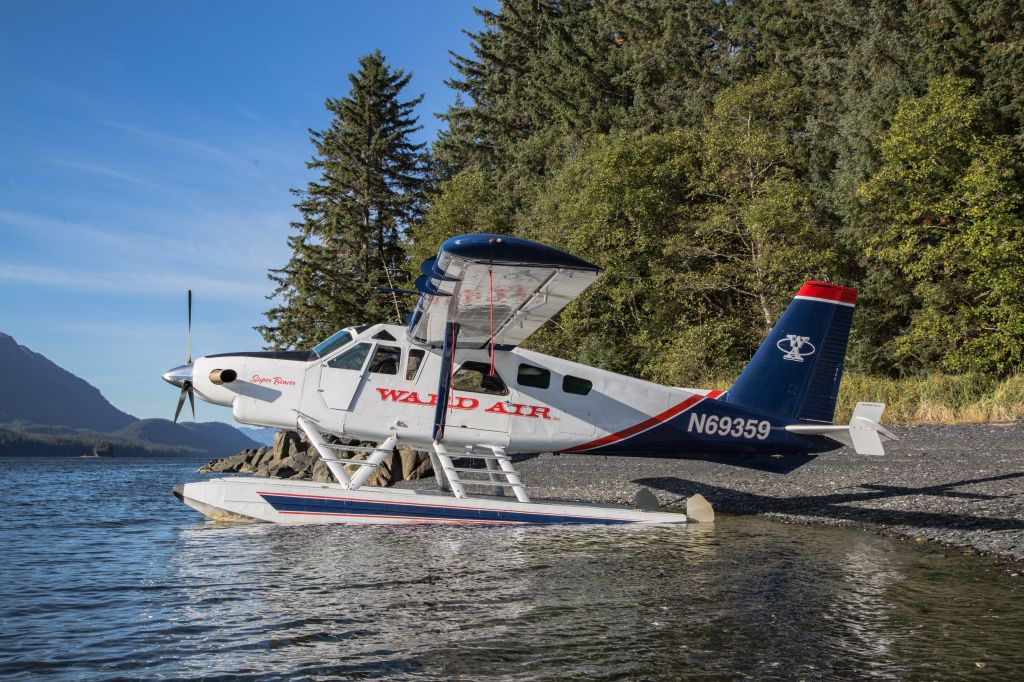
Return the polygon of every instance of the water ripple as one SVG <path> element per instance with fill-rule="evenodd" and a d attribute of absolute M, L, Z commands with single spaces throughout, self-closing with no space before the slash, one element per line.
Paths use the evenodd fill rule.
<path fill-rule="evenodd" d="M 193 462 L 6 459 L 0 470 L 8 503 L 0 556 L 0 674 L 5 677 L 94 679 L 447 678 L 518 680 L 555 679 L 828 679 L 968 676 L 983 667 L 995 677 L 1015 677 L 1024 669 L 1024 616 L 1019 582 L 988 567 L 985 561 L 849 531 L 779 525 L 754 519 L 726 518 L 713 526 L 608 528 L 510 527 L 295 527 L 208 523 L 169 495 L 173 483 L 195 479 Z"/>

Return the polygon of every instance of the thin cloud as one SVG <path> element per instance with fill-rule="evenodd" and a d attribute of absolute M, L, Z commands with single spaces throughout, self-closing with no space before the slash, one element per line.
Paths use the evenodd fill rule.
<path fill-rule="evenodd" d="M 138 177 L 109 168 L 101 166 L 67 160 L 61 160 L 57 159 L 50 162 L 56 165 L 93 174 L 116 179 L 126 182 L 155 189 L 166 189 L 161 186 Z"/>
<path fill-rule="evenodd" d="M 234 156 L 215 146 L 163 132 L 151 130 L 114 121 L 104 120 L 103 124 L 111 128 L 128 133 L 146 142 L 167 148 L 182 150 L 209 159 L 232 163 L 237 163 L 238 159 Z"/>
<path fill-rule="evenodd" d="M 93 272 L 0 262 L 0 280 L 60 288 L 124 294 L 129 296 L 142 295 L 175 295 L 188 288 L 202 292 L 204 296 L 234 299 L 241 297 L 255 298 L 265 296 L 270 285 L 253 282 L 222 279 L 188 273 L 151 271 L 147 272 Z"/>

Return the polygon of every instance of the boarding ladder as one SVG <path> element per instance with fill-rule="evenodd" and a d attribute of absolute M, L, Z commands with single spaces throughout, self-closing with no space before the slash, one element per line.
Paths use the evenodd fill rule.
<path fill-rule="evenodd" d="M 480 446 L 484 452 L 479 452 L 477 447 L 467 446 L 461 451 L 451 451 L 436 441 L 428 452 L 438 484 L 442 489 L 449 490 L 458 498 L 467 498 L 466 487 L 491 487 L 503 490 L 510 487 L 518 501 L 526 503 L 530 500 L 520 476 L 502 446 Z M 342 488 L 353 490 L 361 488 L 397 444 L 397 437 L 394 433 L 375 447 L 366 447 L 327 443 L 314 420 L 301 414 L 297 419 L 297 424 L 317 451 Z M 483 460 L 486 468 L 454 467 L 453 459 Z M 367 454 L 366 459 L 343 458 L 337 455 L 341 451 Z M 356 466 L 360 469 L 351 477 L 345 469 L 346 464 Z M 487 479 L 467 478 L 470 474 L 485 474 Z"/>
<path fill-rule="evenodd" d="M 361 488 L 388 455 L 392 453 L 397 443 L 397 437 L 394 433 L 375 447 L 363 447 L 328 443 L 314 422 L 309 417 L 301 416 L 297 419 L 297 424 L 317 451 L 337 481 L 346 489 L 354 490 Z M 337 456 L 340 451 L 368 454 L 366 459 L 343 458 Z M 351 478 L 345 468 L 346 464 L 360 467 Z"/>
<path fill-rule="evenodd" d="M 501 489 L 510 488 L 519 502 L 530 503 L 526 488 L 503 447 L 497 446 L 482 446 L 486 453 L 481 453 L 472 445 L 466 446 L 463 451 L 450 451 L 442 443 L 434 442 L 430 456 L 437 479 L 442 488 L 450 488 L 456 498 L 467 498 L 465 486 L 495 487 Z M 453 463 L 453 458 L 481 460 L 485 463 L 486 469 L 457 467 Z M 469 474 L 486 474 L 488 479 L 465 478 Z"/>

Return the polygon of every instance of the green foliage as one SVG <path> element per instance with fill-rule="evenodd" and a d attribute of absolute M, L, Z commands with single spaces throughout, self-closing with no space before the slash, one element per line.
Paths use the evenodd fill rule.
<path fill-rule="evenodd" d="M 412 226 L 408 233 L 407 251 L 409 255 L 409 266 L 418 276 L 418 266 L 424 260 L 436 254 L 442 242 L 450 237 L 461 234 L 486 232 L 505 233 L 511 231 L 512 220 L 509 208 L 504 203 L 505 199 L 496 188 L 493 181 L 482 171 L 473 168 L 469 168 L 443 182 L 434 196 L 421 221 Z"/>
<path fill-rule="evenodd" d="M 997 134 L 985 112 L 984 101 L 971 93 L 969 81 L 946 77 L 932 82 L 926 95 L 904 101 L 880 145 L 882 164 L 860 191 L 868 212 L 867 258 L 891 270 L 913 295 L 905 304 L 906 327 L 890 331 L 892 358 L 908 370 L 940 367 L 949 371 L 975 371 L 1002 376 L 1021 367 L 1024 360 L 1024 199 L 1021 189 L 1022 166 L 1008 136 Z"/>
<path fill-rule="evenodd" d="M 749 331 L 742 336 L 746 347 L 753 348 L 774 323 L 801 282 L 809 278 L 830 280 L 837 271 L 838 256 L 830 244 L 830 234 L 815 224 L 810 191 L 800 176 L 801 167 L 793 140 L 802 130 L 803 94 L 790 77 L 775 70 L 723 91 L 717 98 L 700 137 L 700 174 L 685 227 L 668 240 L 669 250 L 680 258 L 677 265 L 685 291 L 704 300 L 706 308 L 719 311 L 723 317 L 738 317 L 748 323 Z"/>
<path fill-rule="evenodd" d="M 607 268 L 601 280 L 529 343 L 539 349 L 656 381 L 678 384 L 708 383 L 741 367 L 803 280 L 814 278 L 858 286 L 861 292 L 847 367 L 896 375 L 940 371 L 997 378 L 1020 370 L 1024 349 L 1022 238 L 1024 112 L 1024 16 L 1011 0 L 954 1 L 846 0 L 686 3 L 671 0 L 504 0 L 496 10 L 477 10 L 485 27 L 471 35 L 471 52 L 454 56 L 456 98 L 432 147 L 429 195 L 421 183 L 423 154 L 406 137 L 416 127 L 410 103 L 398 97 L 409 76 L 388 69 L 379 55 L 363 58 L 347 98 L 327 101 L 336 121 L 313 137 L 321 178 L 301 193 L 291 262 L 274 273 L 279 301 L 262 330 L 271 346 L 306 346 L 342 324 L 394 318 L 395 302 L 372 291 L 391 274 L 410 273 L 450 235 L 489 231 L 520 235 L 564 248 Z M 384 153 L 362 140 L 393 140 L 391 165 L 365 164 Z"/>
<path fill-rule="evenodd" d="M 672 290 L 673 266 L 664 249 L 664 236 L 677 225 L 691 179 L 693 164 L 692 139 L 682 133 L 644 135 L 637 132 L 598 137 L 541 188 L 529 212 L 520 219 L 520 235 L 555 245 L 605 268 L 602 278 L 578 300 L 534 343 L 549 351 L 569 352 L 574 358 L 578 347 L 588 360 L 613 371 L 635 371 L 645 354 L 637 339 L 661 339 L 667 329 L 674 328 L 680 301 Z"/>
<path fill-rule="evenodd" d="M 800 94 L 788 77 L 776 72 L 721 92 L 702 133 L 618 133 L 599 137 L 541 187 L 530 211 L 520 221 L 519 234 L 564 248 L 607 268 L 601 279 L 533 343 L 551 352 L 567 352 L 591 364 L 668 383 L 694 383 L 741 367 L 802 282 L 811 277 L 826 278 L 838 267 L 836 251 L 829 246 L 828 234 L 817 229 L 811 213 L 809 193 L 798 177 L 791 137 L 800 130 Z"/>
<path fill-rule="evenodd" d="M 326 131 L 310 131 L 316 154 L 308 166 L 321 172 L 318 180 L 309 183 L 305 190 L 295 190 L 301 219 L 291 225 L 298 232 L 287 240 L 293 252 L 287 265 L 268 274 L 278 286 L 271 298 L 277 298 L 278 304 L 266 313 L 270 324 L 258 328 L 271 348 L 309 347 L 343 327 L 371 321 L 402 320 L 402 311 L 395 295 L 377 292 L 375 288 L 400 285 L 406 257 L 402 245 L 402 233 L 421 211 L 424 165 L 423 145 L 413 144 L 409 138 L 418 128 L 413 110 L 423 97 L 403 101 L 400 96 L 412 75 L 390 68 L 379 51 L 360 58 L 358 72 L 349 75 L 350 89 L 346 96 L 325 101 L 334 117 Z"/>
<path fill-rule="evenodd" d="M 1005 375 L 1020 365 L 1020 276 L 1017 256 L 1022 122 L 1024 17 L 1010 1 L 902 3 L 896 0 L 813 0 L 797 3 L 680 3 L 669 0 L 554 1 L 506 0 L 497 11 L 480 11 L 486 28 L 473 37 L 472 55 L 454 60 L 460 75 L 450 83 L 463 97 L 445 117 L 449 125 L 434 148 L 446 178 L 470 168 L 486 173 L 491 194 L 481 199 L 515 217 L 516 232 L 580 252 L 599 264 L 623 263 L 536 342 L 555 352 L 597 358 L 602 366 L 666 381 L 716 374 L 707 364 L 733 367 L 744 359 L 805 277 L 858 285 L 862 293 L 849 364 L 867 371 L 902 372 L 935 369 Z M 881 144 L 898 110 L 925 94 L 929 83 L 948 74 L 967 78 L 977 98 L 966 113 L 951 99 L 935 102 L 949 120 L 969 113 L 976 140 L 958 151 L 926 137 L 961 134 L 943 125 L 929 133 L 927 117 L 901 115 L 902 131 L 933 151 L 898 179 L 901 157 Z M 656 156 L 644 163 L 620 148 L 648 135 L 687 138 L 675 169 Z M 954 222 L 928 236 L 907 212 L 914 196 Z M 682 339 L 721 347 L 705 360 Z M 446 233 L 439 214 L 431 224 L 431 247 Z M 443 201 L 466 190 L 444 189 L 434 200 Z"/>

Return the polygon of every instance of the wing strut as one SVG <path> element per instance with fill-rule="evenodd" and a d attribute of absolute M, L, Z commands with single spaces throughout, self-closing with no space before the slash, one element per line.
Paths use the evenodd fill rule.
<path fill-rule="evenodd" d="M 494 376 L 495 372 L 494 367 L 494 301 L 493 274 L 493 261 L 488 269 L 489 285 L 489 313 L 490 335 L 489 340 L 490 362 L 490 368 L 489 372 L 490 376 Z"/>
<path fill-rule="evenodd" d="M 454 366 L 454 359 L 460 324 L 452 322 L 446 324 L 441 356 L 441 365 L 440 369 L 432 437 L 435 442 L 443 441 L 445 424 L 451 389 Z"/>

